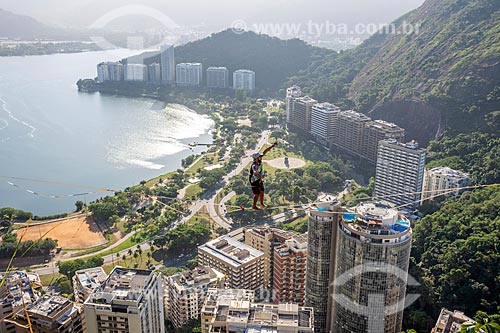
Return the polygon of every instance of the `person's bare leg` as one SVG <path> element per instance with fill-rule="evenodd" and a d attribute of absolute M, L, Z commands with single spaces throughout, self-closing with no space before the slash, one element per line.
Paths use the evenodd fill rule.
<path fill-rule="evenodd" d="M 260 199 L 260 204 L 262 208 L 267 208 L 267 207 L 264 203 L 264 193 L 262 190 L 262 193 L 261 191 L 259 195 Z"/>
<path fill-rule="evenodd" d="M 259 194 L 255 194 L 254 197 L 253 202 L 253 206 L 251 207 L 255 210 L 260 210 L 257 206 L 257 201 L 260 195 Z"/>

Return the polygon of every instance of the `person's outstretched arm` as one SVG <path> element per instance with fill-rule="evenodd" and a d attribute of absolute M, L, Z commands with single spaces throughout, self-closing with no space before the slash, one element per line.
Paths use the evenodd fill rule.
<path fill-rule="evenodd" d="M 276 142 L 274 143 L 269 147 L 264 150 L 262 154 L 262 156 L 266 155 L 267 151 L 268 152 L 279 143 Z"/>

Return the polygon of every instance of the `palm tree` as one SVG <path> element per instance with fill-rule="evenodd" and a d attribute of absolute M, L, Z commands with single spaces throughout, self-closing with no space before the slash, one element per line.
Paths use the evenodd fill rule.
<path fill-rule="evenodd" d="M 126 265 L 126 256 L 127 255 L 123 254 L 122 258 L 124 266 Z"/>
<path fill-rule="evenodd" d="M 118 266 L 119 265 L 120 259 L 120 253 L 118 252 L 116 253 L 117 261 Z"/>

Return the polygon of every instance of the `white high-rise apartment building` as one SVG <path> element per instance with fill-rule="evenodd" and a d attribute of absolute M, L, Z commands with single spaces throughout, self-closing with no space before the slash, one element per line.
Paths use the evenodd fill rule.
<path fill-rule="evenodd" d="M 255 88 L 255 72 L 250 70 L 241 69 L 236 71 L 233 74 L 233 89 L 238 90 L 253 91 Z"/>
<path fill-rule="evenodd" d="M 300 87 L 296 86 L 292 86 L 292 87 L 287 88 L 286 97 L 285 99 L 286 103 L 286 123 L 290 122 L 291 112 L 291 111 L 293 107 L 293 101 L 297 98 L 301 97 L 302 96 L 302 92 Z"/>
<path fill-rule="evenodd" d="M 97 72 L 98 82 L 100 83 L 111 80 L 110 79 L 109 74 L 108 63 L 102 62 L 104 63 L 99 63 L 97 66 Z"/>
<path fill-rule="evenodd" d="M 227 88 L 228 86 L 228 71 L 226 67 L 209 67 L 207 70 L 207 87 L 210 88 Z"/>
<path fill-rule="evenodd" d="M 181 63 L 176 65 L 176 84 L 182 86 L 193 86 L 200 85 L 202 81 L 203 77 L 203 71 L 201 63 Z"/>
<path fill-rule="evenodd" d="M 161 67 L 159 63 L 153 63 L 148 66 L 148 81 L 151 83 L 155 83 L 157 84 L 161 82 Z"/>
<path fill-rule="evenodd" d="M 143 64 L 127 64 L 125 67 L 125 80 L 128 81 L 145 81 L 147 80 L 147 76 L 148 70 L 147 66 Z"/>
<path fill-rule="evenodd" d="M 175 83 L 175 60 L 174 45 L 162 45 L 160 51 L 161 65 L 161 79 L 164 84 L 171 84 Z"/>
<path fill-rule="evenodd" d="M 340 112 L 340 108 L 335 105 L 328 103 L 318 103 L 313 105 L 311 115 L 311 129 L 310 131 L 317 141 L 324 145 L 328 147 L 331 140 L 336 130 L 336 121 L 338 116 Z"/>
<path fill-rule="evenodd" d="M 165 333 L 162 278 L 151 271 L 115 267 L 103 284 L 92 293 L 84 304 L 84 308 L 87 332 L 123 333 L 134 332 Z"/>
<path fill-rule="evenodd" d="M 384 140 L 379 143 L 376 167 L 375 185 L 374 194 L 376 197 L 401 206 L 407 209 L 413 209 L 419 206 L 421 199 L 421 195 L 424 173 L 426 153 L 425 149 L 419 149 L 418 144 L 414 141 L 407 143 L 401 143 L 394 140 Z"/>
<path fill-rule="evenodd" d="M 119 62 L 102 62 L 97 65 L 98 82 L 101 83 L 107 81 L 120 81 L 124 79 L 124 70 L 123 65 Z"/>
<path fill-rule="evenodd" d="M 469 186 L 471 182 L 470 174 L 455 170 L 448 167 L 437 167 L 426 171 L 425 170 L 422 191 L 422 202 L 423 202 L 437 194 L 447 193 L 447 195 L 457 195 L 462 192 L 461 188 Z"/>

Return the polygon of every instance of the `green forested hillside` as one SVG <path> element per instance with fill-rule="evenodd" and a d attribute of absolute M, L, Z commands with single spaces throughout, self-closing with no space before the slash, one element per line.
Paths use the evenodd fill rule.
<path fill-rule="evenodd" d="M 258 91 L 262 90 L 269 94 L 275 94 L 287 78 L 294 75 L 300 70 L 306 68 L 309 64 L 322 59 L 325 55 L 335 53 L 330 50 L 313 47 L 298 39 L 285 40 L 249 32 L 238 34 L 229 29 L 200 40 L 182 45 L 175 48 L 175 57 L 176 63 L 189 62 L 201 62 L 205 71 L 209 66 L 224 66 L 228 68 L 230 75 L 229 81 L 232 82 L 232 71 L 239 69 L 248 69 L 256 72 L 256 87 Z M 143 62 L 147 64 L 160 61 L 159 53 L 151 53 L 145 55 L 129 58 L 128 62 Z"/>
<path fill-rule="evenodd" d="M 410 273 L 418 279 L 421 284 L 421 295 L 417 308 L 424 309 L 426 313 L 433 314 L 434 320 L 441 307 L 460 310 L 471 316 L 479 310 L 493 314 L 497 314 L 500 300 L 500 187 L 493 187 L 464 193 L 460 197 L 449 199 L 442 205 L 441 209 L 417 222 L 414 231 L 414 241 L 412 251 L 413 262 Z M 418 311 L 413 310 L 405 313 L 408 327 L 420 328 L 422 316 L 418 320 Z"/>
<path fill-rule="evenodd" d="M 454 133 L 461 132 L 470 132 L 483 129 L 485 115 L 500 108 L 500 3 L 496 0 L 427 0 L 421 7 L 407 14 L 394 23 L 401 29 L 404 22 L 418 28 L 418 33 L 406 34 L 377 34 L 363 43 L 360 47 L 340 54 L 327 57 L 291 79 L 291 82 L 304 86 L 314 97 L 335 102 L 348 98 L 358 110 L 365 112 L 381 109 L 396 101 L 413 101 L 420 106 L 411 112 L 418 112 L 424 108 L 432 108 L 441 113 L 445 129 Z M 389 119 L 396 122 L 406 111 L 402 105 Z"/>

